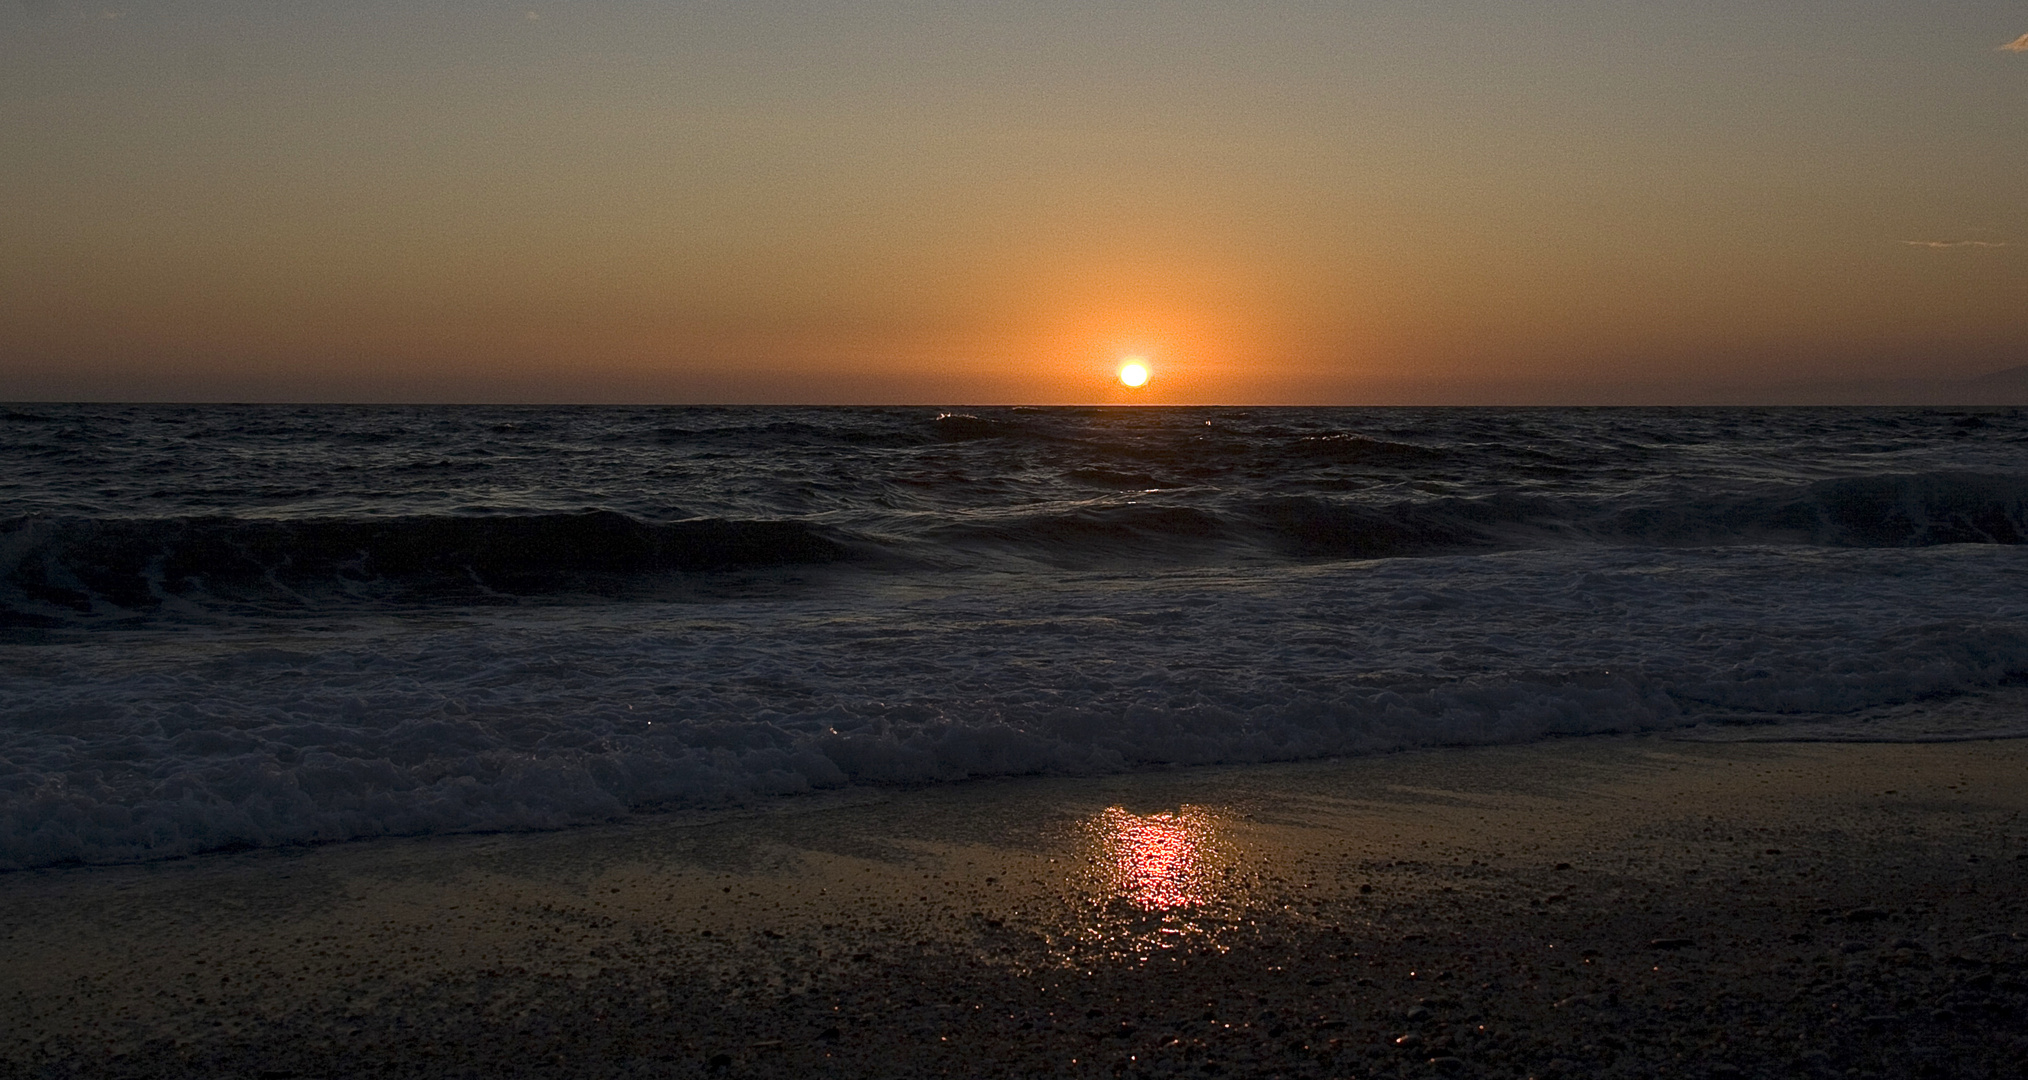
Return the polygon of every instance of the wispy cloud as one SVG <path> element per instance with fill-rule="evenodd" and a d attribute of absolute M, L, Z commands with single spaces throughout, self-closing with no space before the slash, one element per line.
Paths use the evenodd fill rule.
<path fill-rule="evenodd" d="M 1935 249 L 1972 248 L 2002 248 L 2010 246 L 2004 241 L 1963 240 L 1904 240 L 1900 243 L 1908 246 Z"/>
<path fill-rule="evenodd" d="M 2010 43 L 1998 47 L 2001 51 L 2020 52 L 2028 52 L 2028 34 L 2024 34 Z"/>

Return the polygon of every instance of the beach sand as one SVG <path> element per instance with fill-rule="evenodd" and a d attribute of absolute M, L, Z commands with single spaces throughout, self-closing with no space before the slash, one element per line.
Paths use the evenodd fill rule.
<path fill-rule="evenodd" d="M 551 833 L 401 839 L 216 855 L 140 866 L 65 868 L 0 876 L 0 1076 L 1346 1076 L 2020 1076 L 2027 1058 L 2028 742 L 1984 741 L 1918 745 L 1694 742 L 1641 735 L 1286 765 L 845 792 Z"/>

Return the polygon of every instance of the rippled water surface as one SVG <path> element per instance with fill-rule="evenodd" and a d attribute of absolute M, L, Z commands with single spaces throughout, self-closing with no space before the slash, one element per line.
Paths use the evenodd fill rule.
<path fill-rule="evenodd" d="M 0 411 L 0 866 L 149 858 L 214 848 L 432 831 L 553 827 L 675 805 L 851 784 L 1265 760 L 1712 724 L 1857 732 L 1890 711 L 1900 737 L 1921 737 L 1910 708 L 1948 701 L 1957 724 L 2028 675 L 2028 414 L 1934 410 L 1666 410 L 311 408 L 20 405 Z M 2021 725 L 2018 710 L 1994 708 L 1990 729 Z"/>

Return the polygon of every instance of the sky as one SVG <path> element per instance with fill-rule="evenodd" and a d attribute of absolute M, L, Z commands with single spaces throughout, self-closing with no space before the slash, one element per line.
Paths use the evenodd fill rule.
<path fill-rule="evenodd" d="M 1834 388 L 1967 378 L 2028 362 L 2028 8 L 2016 2 L 1469 0 L 1255 2 L 616 0 L 91 3 L 0 0 L 0 400 L 901 403 L 1681 403 L 1794 399 Z M 1139 389 L 1116 378 L 1130 356 L 1151 373 Z"/>

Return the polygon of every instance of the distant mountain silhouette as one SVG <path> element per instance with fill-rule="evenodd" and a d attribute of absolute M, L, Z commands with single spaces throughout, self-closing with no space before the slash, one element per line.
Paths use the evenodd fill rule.
<path fill-rule="evenodd" d="M 1994 372 L 1965 381 L 1965 387 L 1984 393 L 1995 394 L 2009 397 L 2008 405 L 2028 403 L 2028 363 Z"/>
<path fill-rule="evenodd" d="M 1879 379 L 1794 383 L 1766 388 L 1757 392 L 1743 388 L 1734 392 L 1741 402 L 1759 401 L 1771 404 L 1817 405 L 1893 405 L 1994 407 L 2028 406 L 2028 363 L 1969 378 L 1945 379 Z"/>

